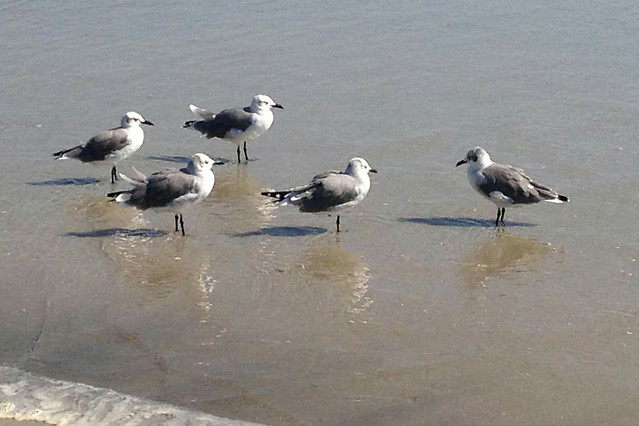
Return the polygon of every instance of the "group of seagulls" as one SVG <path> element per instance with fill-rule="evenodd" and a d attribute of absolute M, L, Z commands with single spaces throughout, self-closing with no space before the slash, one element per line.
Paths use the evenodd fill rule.
<path fill-rule="evenodd" d="M 211 167 L 216 163 L 204 153 L 195 153 L 185 168 L 163 170 L 147 176 L 133 168 L 131 176 L 116 172 L 116 165 L 136 152 L 143 144 L 144 132 L 140 125 L 155 125 L 136 112 L 130 111 L 123 116 L 119 127 L 102 132 L 92 138 L 85 144 L 62 150 L 52 154 L 57 159 L 75 159 L 85 162 L 112 162 L 111 179 L 112 185 L 120 177 L 132 186 L 129 190 L 112 191 L 106 195 L 114 201 L 145 210 L 151 208 L 169 211 L 175 215 L 175 232 L 185 233 L 182 211 L 185 206 L 202 201 L 209 195 L 216 181 Z M 265 196 L 274 198 L 277 206 L 290 205 L 298 206 L 300 211 L 315 213 L 322 212 L 337 213 L 336 228 L 340 233 L 340 212 L 355 206 L 365 198 L 371 186 L 369 173 L 377 173 L 365 159 L 357 157 L 350 160 L 344 172 L 328 171 L 314 176 L 308 184 L 286 190 L 268 190 L 260 193 Z M 537 203 L 543 201 L 557 203 L 569 202 L 568 197 L 559 194 L 550 188 L 533 181 L 521 169 L 493 162 L 487 152 L 481 146 L 470 150 L 457 166 L 468 163 L 468 178 L 472 187 L 497 206 L 496 226 L 504 225 L 505 207 Z M 248 107 L 226 109 L 217 113 L 192 105 L 188 108 L 201 119 L 184 122 L 183 127 L 194 129 L 209 139 L 218 138 L 227 140 L 237 144 L 237 160 L 241 162 L 241 144 L 244 152 L 245 162 L 249 161 L 246 143 L 256 139 L 271 127 L 274 119 L 272 108 L 284 109 L 267 95 L 256 95 Z"/>

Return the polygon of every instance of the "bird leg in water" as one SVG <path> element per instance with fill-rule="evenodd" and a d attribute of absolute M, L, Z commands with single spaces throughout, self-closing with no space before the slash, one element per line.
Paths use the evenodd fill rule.
<path fill-rule="evenodd" d="M 505 225 L 504 219 L 505 213 L 505 208 L 498 208 L 497 218 L 494 225 L 499 226 L 499 222 L 501 221 L 502 225 L 506 226 Z"/>
<path fill-rule="evenodd" d="M 115 183 L 116 179 L 117 181 L 118 179 L 116 171 L 116 167 L 114 164 L 111 171 L 111 182 L 112 184 Z"/>
<path fill-rule="evenodd" d="M 181 230 L 183 237 L 185 234 L 183 218 L 182 214 L 180 214 L 180 220 Z"/>
<path fill-rule="evenodd" d="M 238 164 L 242 163 L 241 162 L 240 145 L 238 144 L 237 148 L 237 152 Z"/>
<path fill-rule="evenodd" d="M 249 158 L 247 152 L 246 140 L 243 145 L 243 147 L 245 158 L 247 163 L 249 162 Z M 238 148 L 239 150 L 239 145 Z"/>
<path fill-rule="evenodd" d="M 338 214 L 336 222 L 337 232 L 340 232 L 340 217 Z"/>
<path fill-rule="evenodd" d="M 175 231 L 177 232 L 179 230 L 178 227 L 178 221 L 179 217 L 176 213 L 175 215 Z"/>

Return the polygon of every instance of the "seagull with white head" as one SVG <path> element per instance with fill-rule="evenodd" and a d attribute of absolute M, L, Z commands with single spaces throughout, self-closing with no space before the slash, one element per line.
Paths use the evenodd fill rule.
<path fill-rule="evenodd" d="M 513 207 L 528 204 L 533 204 L 543 201 L 555 203 L 569 202 L 569 198 L 560 194 L 548 187 L 534 181 L 521 169 L 508 165 L 503 165 L 492 161 L 488 153 L 482 147 L 477 147 L 468 151 L 465 157 L 455 165 L 458 166 L 468 163 L 468 178 L 472 187 L 483 196 L 493 202 L 497 207 L 497 217 L 494 225 L 504 224 L 505 207 Z"/>
<path fill-rule="evenodd" d="M 272 108 L 284 109 L 283 107 L 268 96 L 264 95 L 257 95 L 252 100 L 251 105 L 247 107 L 226 109 L 218 113 L 213 112 L 190 104 L 190 110 L 201 118 L 201 120 L 185 121 L 183 128 L 192 128 L 198 131 L 210 139 L 215 137 L 228 140 L 237 144 L 237 150 L 238 164 L 241 160 L 240 153 L 240 146 L 243 141 L 243 148 L 246 161 L 249 161 L 247 151 L 246 142 L 255 140 L 272 126 L 274 118 Z"/>
<path fill-rule="evenodd" d="M 151 208 L 171 211 L 175 216 L 175 231 L 178 232 L 178 220 L 181 227 L 182 236 L 185 234 L 182 211 L 186 205 L 200 202 L 208 196 L 212 190 L 215 180 L 212 170 L 213 160 L 205 154 L 197 153 L 191 159 L 186 167 L 179 170 L 175 169 L 169 169 L 154 173 L 147 177 L 133 168 L 135 176 L 131 177 L 121 174 L 119 176 L 134 186 L 131 190 L 119 191 L 106 194 L 115 201 L 144 210 Z"/>
<path fill-rule="evenodd" d="M 311 182 L 307 185 L 281 191 L 270 190 L 261 192 L 262 195 L 276 198 L 276 204 L 280 206 L 292 204 L 298 206 L 300 211 L 313 213 L 324 212 L 340 212 L 353 207 L 360 203 L 366 196 L 369 191 L 371 183 L 369 173 L 378 173 L 375 169 L 371 168 L 367 161 L 362 158 L 357 157 L 350 160 L 344 172 L 334 171 L 329 171 L 319 174 L 312 178 Z M 337 232 L 340 232 L 340 216 L 338 213 L 336 221 Z"/>
<path fill-rule="evenodd" d="M 57 159 L 77 159 L 83 162 L 111 162 L 113 166 L 111 172 L 111 182 L 114 183 L 117 179 L 116 164 L 128 157 L 139 149 L 142 145 L 144 141 L 144 132 L 140 125 L 143 124 L 153 126 L 153 123 L 145 119 L 138 113 L 133 111 L 128 111 L 121 119 L 120 127 L 114 128 L 100 133 L 92 138 L 84 145 L 80 145 L 54 153 L 53 156 Z"/>

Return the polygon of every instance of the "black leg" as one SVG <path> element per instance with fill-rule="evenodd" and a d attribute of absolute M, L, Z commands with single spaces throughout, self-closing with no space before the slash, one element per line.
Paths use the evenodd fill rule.
<path fill-rule="evenodd" d="M 249 160 L 248 156 L 247 151 L 247 149 L 246 142 L 244 142 L 243 147 L 245 157 L 247 164 Z M 238 147 L 239 149 L 239 146 Z"/>
<path fill-rule="evenodd" d="M 176 213 L 175 215 L 175 231 L 177 232 L 179 230 L 178 227 L 178 221 L 179 217 Z"/>
<path fill-rule="evenodd" d="M 336 222 L 337 232 L 340 232 L 340 217 L 338 214 Z"/>
<path fill-rule="evenodd" d="M 241 160 L 240 149 L 240 145 L 238 144 L 237 148 L 237 152 L 238 164 L 240 164 Z"/>
<path fill-rule="evenodd" d="M 115 183 L 116 179 L 117 181 L 118 179 L 116 171 L 116 168 L 114 164 L 111 171 L 111 180 L 112 184 Z"/>
<path fill-rule="evenodd" d="M 498 208 L 497 217 L 496 222 L 495 220 L 495 225 L 498 226 L 501 221 L 502 225 L 505 225 L 504 220 L 505 212 L 505 208 Z"/>
<path fill-rule="evenodd" d="M 184 224 L 182 214 L 180 214 L 180 222 L 182 234 L 183 236 L 185 235 Z"/>

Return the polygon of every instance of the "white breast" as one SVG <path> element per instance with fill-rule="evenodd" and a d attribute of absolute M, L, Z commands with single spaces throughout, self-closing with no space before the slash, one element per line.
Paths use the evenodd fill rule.
<path fill-rule="evenodd" d="M 128 137 L 129 144 L 122 149 L 114 152 L 107 157 L 115 164 L 123 160 L 128 157 L 135 152 L 142 146 L 144 139 L 144 133 L 141 127 L 132 127 L 127 129 Z"/>

